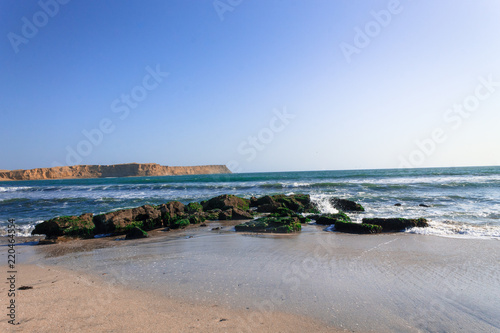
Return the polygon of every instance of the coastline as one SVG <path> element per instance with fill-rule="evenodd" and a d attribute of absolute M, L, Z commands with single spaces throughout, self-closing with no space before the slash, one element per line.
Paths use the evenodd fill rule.
<path fill-rule="evenodd" d="M 365 212 L 357 215 L 356 222 L 361 222 L 362 218 L 382 217 L 425 218 L 429 221 L 430 227 L 415 232 L 475 238 L 494 237 L 500 240 L 500 194 L 498 190 L 500 182 L 500 168 L 449 168 L 425 170 L 376 170 L 368 173 L 358 171 L 242 174 L 170 177 L 114 178 L 70 180 L 52 180 L 17 182 L 3 182 L 0 187 L 0 227 L 9 219 L 14 217 L 22 235 L 28 235 L 37 223 L 59 216 L 77 216 L 86 212 L 98 214 L 147 205 L 161 205 L 169 201 L 198 202 L 223 194 L 232 194 L 245 198 L 257 197 L 282 193 L 291 194 L 310 194 L 312 200 L 321 207 L 323 213 L 331 212 L 330 198 L 335 197 L 353 200 L 365 206 Z M 4 233 L 5 228 L 0 228 L 0 234 Z"/>
<path fill-rule="evenodd" d="M 195 175 L 212 174 L 229 174 L 232 172 L 224 165 L 210 165 L 188 166 L 163 166 L 156 163 L 129 163 L 125 164 L 103 165 L 83 165 L 63 166 L 47 168 L 43 168 L 11 170 L 0 170 L 0 181 L 17 181 L 40 180 L 85 179 L 112 178 L 144 177 L 149 176 Z"/>
<path fill-rule="evenodd" d="M 40 264 L 70 273 L 64 293 L 44 300 L 47 308 L 60 297 L 85 300 L 89 293 L 76 294 L 77 275 L 98 277 L 102 286 L 117 288 L 118 303 L 105 308 L 119 309 L 105 312 L 105 316 L 90 314 L 85 318 L 75 316 L 81 325 L 92 319 L 107 325 L 122 325 L 121 309 L 132 300 L 140 313 L 169 309 L 173 312 L 156 314 L 141 323 L 157 325 L 173 320 L 181 331 L 220 331 L 223 323 L 226 332 L 257 332 L 332 331 L 369 332 L 473 331 L 488 332 L 500 329 L 500 275 L 497 263 L 500 259 L 500 243 L 494 240 L 457 239 L 407 233 L 370 235 L 357 235 L 326 232 L 318 225 L 307 225 L 299 235 L 237 234 L 231 228 L 237 221 L 209 222 L 207 227 L 195 226 L 172 232 L 154 231 L 148 239 L 125 241 L 101 239 L 68 242 L 54 245 L 18 247 L 24 251 L 23 265 Z M 39 312 L 27 322 L 42 324 L 47 315 Z M 254 328 L 247 321 L 263 317 L 266 321 Z M 51 275 L 40 271 L 42 281 L 48 284 Z M 61 318 L 68 318 L 73 312 L 61 308 Z M 147 303 L 140 303 L 134 292 L 147 298 Z M 21 292 L 29 296 L 37 288 Z M 271 326 L 279 323 L 290 326 Z"/>

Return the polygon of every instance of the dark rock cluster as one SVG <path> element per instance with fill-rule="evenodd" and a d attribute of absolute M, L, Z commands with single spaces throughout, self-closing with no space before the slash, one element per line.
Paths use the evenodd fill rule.
<path fill-rule="evenodd" d="M 363 212 L 364 208 L 359 204 L 353 201 L 335 198 L 331 199 L 331 204 L 340 211 L 336 214 L 319 214 L 317 207 L 312 203 L 309 195 L 305 194 L 283 195 L 268 195 L 257 198 L 253 197 L 249 199 L 225 194 L 200 202 L 193 202 L 186 205 L 178 201 L 173 201 L 157 206 L 147 205 L 130 209 L 124 209 L 98 215 L 88 213 L 77 216 L 67 216 L 57 217 L 41 223 L 36 226 L 32 234 L 45 234 L 47 240 L 54 240 L 62 236 L 84 238 L 92 238 L 96 235 L 102 234 L 113 235 L 126 235 L 126 239 L 144 238 L 148 236 L 147 231 L 160 228 L 166 230 L 184 228 L 190 225 L 202 224 L 206 220 L 251 220 L 235 226 L 236 231 L 287 233 L 300 231 L 302 225 L 312 220 L 321 225 L 335 225 L 335 231 L 355 233 L 374 233 L 404 230 L 411 227 L 424 227 L 428 225 L 425 219 L 403 219 L 399 218 L 387 219 L 363 219 L 363 223 L 353 223 L 350 218 L 344 212 Z M 253 219 L 259 212 L 261 217 Z M 308 217 L 304 217 L 303 213 L 309 213 Z"/>

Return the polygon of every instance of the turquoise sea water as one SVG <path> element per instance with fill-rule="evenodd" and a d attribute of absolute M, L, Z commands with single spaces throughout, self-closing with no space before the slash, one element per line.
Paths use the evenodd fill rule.
<path fill-rule="evenodd" d="M 147 204 L 159 204 L 174 200 L 178 200 L 184 203 L 204 200 L 225 193 L 246 197 L 283 193 L 308 193 L 324 212 L 335 211 L 327 201 L 331 196 L 355 200 L 365 207 L 366 213 L 350 215 L 359 222 L 363 217 L 424 217 L 431 221 L 429 228 L 408 230 L 412 232 L 457 237 L 489 238 L 500 239 L 500 167 L 470 167 L 466 168 L 446 168 L 328 171 L 262 173 L 246 173 L 242 174 L 87 179 L 0 182 L 0 230 L 3 235 L 8 218 L 15 218 L 21 235 L 27 235 L 36 223 L 56 216 L 81 214 L 85 212 L 100 213 Z M 430 207 L 420 207 L 421 203 Z M 394 205 L 401 202 L 400 208 Z"/>

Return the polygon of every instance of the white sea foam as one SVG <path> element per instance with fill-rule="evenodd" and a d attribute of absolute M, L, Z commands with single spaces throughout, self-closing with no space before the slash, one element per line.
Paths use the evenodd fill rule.
<path fill-rule="evenodd" d="M 11 186 L 13 187 L 8 186 L 6 187 L 0 187 L 0 192 L 14 192 L 18 191 L 27 190 L 31 189 L 31 187 L 19 187 Z"/>
<path fill-rule="evenodd" d="M 330 200 L 332 197 L 332 195 L 326 194 L 311 194 L 311 201 L 316 204 L 321 213 L 327 213 L 334 214 L 338 213 L 338 210 L 334 208 L 330 202 Z"/>
<path fill-rule="evenodd" d="M 310 186 L 311 184 L 312 183 L 300 182 L 295 182 L 292 184 L 290 184 L 294 187 L 299 187 Z M 286 183 L 285 185 L 287 185 Z"/>
<path fill-rule="evenodd" d="M 18 237 L 26 237 L 31 236 L 31 232 L 34 230 L 35 226 L 44 221 L 37 221 L 37 222 L 25 224 L 16 224 L 16 232 L 15 236 Z M 5 227 L 1 227 L 0 230 L 0 236 L 6 236 L 8 235 L 7 228 Z"/>
<path fill-rule="evenodd" d="M 425 228 L 411 228 L 406 230 L 406 232 L 410 233 L 427 235 L 444 236 L 442 237 L 485 239 L 500 239 L 500 226 L 482 225 L 474 225 L 449 221 L 442 222 L 434 221 L 429 221 L 429 226 Z"/>
<path fill-rule="evenodd" d="M 469 184 L 472 183 L 479 183 L 500 182 L 500 175 L 478 175 L 474 176 L 466 175 L 461 176 L 453 175 L 448 176 L 436 176 L 414 177 L 395 177 L 375 179 L 369 178 L 353 179 L 349 180 L 350 183 L 361 184 L 365 183 L 387 185 L 396 185 L 400 184 L 404 185 L 413 184 L 436 184 L 445 185 L 463 183 Z"/>

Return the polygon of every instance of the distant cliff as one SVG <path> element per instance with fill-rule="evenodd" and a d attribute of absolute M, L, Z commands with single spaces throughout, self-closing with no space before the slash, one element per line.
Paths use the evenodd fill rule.
<path fill-rule="evenodd" d="M 0 171 L 0 180 L 28 180 L 61 179 L 92 178 L 119 177 L 131 177 L 154 176 L 181 175 L 210 174 L 232 173 L 225 165 L 185 166 L 187 167 L 177 166 L 164 166 L 154 163 L 141 164 L 135 163 L 129 164 L 105 165 L 83 165 L 33 169 L 25 170 Z"/>

